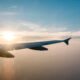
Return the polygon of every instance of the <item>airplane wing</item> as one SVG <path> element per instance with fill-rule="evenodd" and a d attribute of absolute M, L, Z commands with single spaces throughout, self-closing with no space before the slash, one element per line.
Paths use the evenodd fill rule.
<path fill-rule="evenodd" d="M 30 49 L 43 51 L 44 50 L 49 50 L 45 47 L 43 46 L 51 44 L 59 43 L 63 42 L 68 45 L 69 44 L 69 40 L 72 38 L 68 38 L 64 40 L 57 40 L 45 41 L 38 42 L 26 43 L 18 43 L 13 45 L 12 48 L 16 50 L 20 49 L 29 48 Z"/>
<path fill-rule="evenodd" d="M 6 47 L 5 45 L 1 45 L 3 46 L 0 45 L 2 47 L 0 50 L 0 57 L 13 58 L 14 58 L 14 54 L 13 56 L 9 51 L 8 53 L 8 50 L 12 50 L 15 49 L 15 50 L 27 48 L 35 50 L 41 50 L 39 51 L 49 50 L 45 47 L 43 46 L 51 44 L 59 43 L 63 42 L 68 45 L 69 44 L 69 40 L 72 38 L 68 38 L 68 39 L 63 40 L 59 40 L 45 41 L 38 42 L 26 43 L 19 43 L 11 45 Z"/>

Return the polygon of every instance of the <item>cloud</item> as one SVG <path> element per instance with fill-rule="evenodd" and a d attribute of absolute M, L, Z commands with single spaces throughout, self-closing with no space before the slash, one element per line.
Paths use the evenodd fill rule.
<path fill-rule="evenodd" d="M 50 26 L 46 26 L 45 24 L 45 26 L 37 24 L 30 22 L 21 22 L 18 28 L 22 28 L 20 29 L 26 33 L 28 33 L 28 35 L 33 35 L 46 36 L 51 36 L 64 37 L 71 37 L 75 38 L 80 37 L 80 30 L 78 31 L 76 31 L 72 32 L 74 31 L 70 31 L 66 28 L 68 27 L 60 27 Z"/>
<path fill-rule="evenodd" d="M 16 12 L 8 11 L 3 11 L 5 12 L 0 12 L 0 15 L 3 16 L 12 16 L 18 14 Z"/>
<path fill-rule="evenodd" d="M 72 32 L 74 31 L 70 31 L 66 28 L 68 27 L 62 27 L 64 26 L 60 27 L 53 25 L 50 26 L 49 24 L 48 26 L 46 25 L 37 24 L 32 22 L 26 21 L 14 21 L 16 22 L 13 22 L 9 23 L 11 22 L 5 23 L 2 24 L 4 25 L 1 25 L 3 29 L 4 30 L 8 30 L 15 31 L 21 35 L 26 36 L 37 36 L 35 35 L 42 36 L 50 36 L 63 37 L 74 37 L 75 38 L 80 37 L 80 30 L 78 31 L 76 31 Z"/>
<path fill-rule="evenodd" d="M 31 31 L 40 32 L 44 32 L 48 30 L 43 26 L 30 22 L 22 22 L 21 24 L 20 22 L 20 27 L 22 30 Z"/>
<path fill-rule="evenodd" d="M 4 9 L 6 10 L 0 10 L 0 15 L 3 16 L 1 15 L 5 16 L 3 15 L 7 16 L 10 15 L 8 16 L 19 14 L 18 11 L 19 13 L 19 9 L 17 5 L 11 5 L 13 6 L 9 6 Z"/>
<path fill-rule="evenodd" d="M 23 21 L 16 23 L 17 27 L 15 27 L 19 30 L 23 31 L 27 31 L 40 32 L 60 32 L 68 30 L 67 29 L 66 27 L 57 27 L 54 25 L 55 26 L 49 25 L 50 26 L 38 24 L 26 21 L 27 22 L 24 21 Z"/>
<path fill-rule="evenodd" d="M 12 5 L 14 6 L 10 6 L 9 9 L 17 9 L 17 5 Z"/>

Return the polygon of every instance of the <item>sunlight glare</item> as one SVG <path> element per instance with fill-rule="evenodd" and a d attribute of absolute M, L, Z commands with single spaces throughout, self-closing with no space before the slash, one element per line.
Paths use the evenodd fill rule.
<path fill-rule="evenodd" d="M 15 39 L 15 33 L 11 32 L 3 32 L 2 35 L 3 39 L 7 41 L 11 41 Z"/>

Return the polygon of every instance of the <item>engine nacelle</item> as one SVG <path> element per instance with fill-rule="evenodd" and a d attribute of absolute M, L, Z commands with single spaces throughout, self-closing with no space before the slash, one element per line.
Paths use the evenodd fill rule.
<path fill-rule="evenodd" d="M 0 50 L 0 57 L 12 58 L 15 56 L 5 50 L 1 49 Z"/>

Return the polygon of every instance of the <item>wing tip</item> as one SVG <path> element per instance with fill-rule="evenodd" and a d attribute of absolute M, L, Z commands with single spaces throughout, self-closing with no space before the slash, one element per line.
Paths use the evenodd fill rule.
<path fill-rule="evenodd" d="M 66 45 L 69 45 L 69 40 L 73 38 L 70 37 L 64 40 L 64 41 Z"/>

